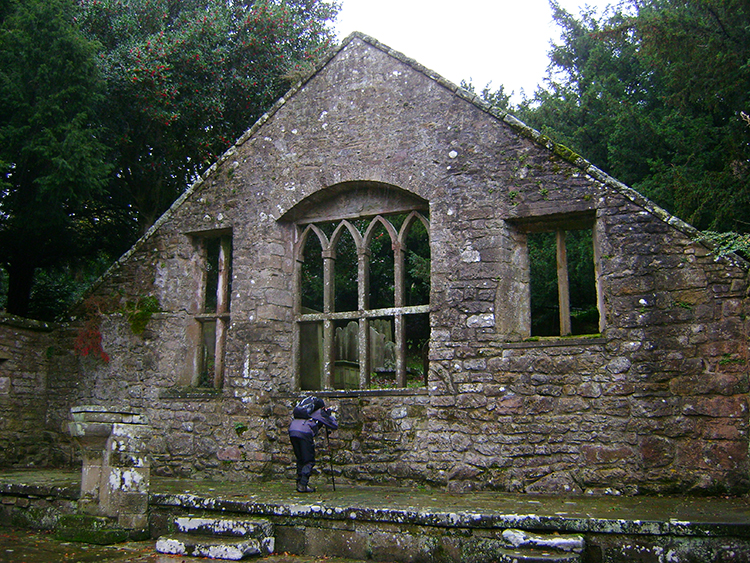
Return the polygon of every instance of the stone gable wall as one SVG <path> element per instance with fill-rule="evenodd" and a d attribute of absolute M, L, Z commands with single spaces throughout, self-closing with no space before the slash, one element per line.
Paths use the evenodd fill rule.
<path fill-rule="evenodd" d="M 299 396 L 293 376 L 294 226 L 285 219 L 329 193 L 343 193 L 347 183 L 370 182 L 397 187 L 429 202 L 432 267 L 430 370 L 426 389 L 389 392 L 325 392 L 328 403 L 340 406 L 341 429 L 331 437 L 338 478 L 361 482 L 445 485 L 454 490 L 482 488 L 532 492 L 612 492 L 739 491 L 747 489 L 747 266 L 717 259 L 693 242 L 683 224 L 658 214 L 635 194 L 591 176 L 419 69 L 367 41 L 355 38 L 299 89 L 281 103 L 159 222 L 156 228 L 98 286 L 94 295 L 118 297 L 100 326 L 110 363 L 83 363 L 71 393 L 80 404 L 122 405 L 145 411 L 155 429 L 151 443 L 152 472 L 167 475 L 219 475 L 235 479 L 293 477 L 293 458 L 286 431 L 292 405 Z M 601 281 L 605 328 L 600 337 L 522 341 L 518 292 L 518 238 L 514 225 L 528 218 L 574 212 L 594 215 L 601 258 Z M 199 272 L 195 254 L 195 233 L 232 229 L 233 275 L 224 387 L 216 394 L 189 389 Z M 135 335 L 120 310 L 122 302 L 147 295 L 158 297 L 162 312 L 153 315 L 142 335 Z M 319 442 L 320 467 L 327 465 L 325 441 Z"/>

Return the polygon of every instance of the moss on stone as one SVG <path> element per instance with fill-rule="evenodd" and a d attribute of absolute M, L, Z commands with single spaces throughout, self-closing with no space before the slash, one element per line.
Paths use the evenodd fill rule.
<path fill-rule="evenodd" d="M 580 156 L 571 149 L 564 145 L 557 143 L 553 143 L 553 153 L 557 156 L 571 163 L 575 164 L 577 160 L 581 158 Z"/>
<path fill-rule="evenodd" d="M 130 530 L 118 527 L 109 519 L 90 515 L 78 514 L 61 516 L 55 531 L 55 538 L 62 541 L 80 542 L 101 545 L 108 545 L 127 541 L 130 537 Z"/>

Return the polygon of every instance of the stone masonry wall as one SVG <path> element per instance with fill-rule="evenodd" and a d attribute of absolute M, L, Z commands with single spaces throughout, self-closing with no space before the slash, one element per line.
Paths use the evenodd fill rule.
<path fill-rule="evenodd" d="M 51 329 L 46 324 L 10 317 L 1 317 L 0 322 L 0 467 L 13 467 L 30 465 L 41 466 L 47 465 L 54 436 L 46 427 L 47 401 L 48 354 L 52 343 Z"/>
<path fill-rule="evenodd" d="M 71 407 L 80 403 L 81 391 L 78 385 L 82 371 L 95 364 L 91 359 L 80 358 L 74 351 L 75 340 L 80 330 L 80 324 L 53 325 L 36 321 L 2 315 L 0 319 L 0 467 L 55 467 L 77 465 L 80 461 L 80 451 L 72 442 L 68 432 Z"/>
<path fill-rule="evenodd" d="M 691 228 L 594 168 L 511 118 L 497 113 L 425 69 L 367 38 L 354 37 L 266 116 L 162 218 L 153 230 L 102 280 L 93 297 L 118 296 L 100 324 L 109 363 L 83 362 L 68 395 L 81 404 L 122 405 L 144 412 L 155 428 L 150 446 L 154 474 L 216 476 L 234 479 L 293 478 L 293 458 L 286 434 L 292 404 L 298 399 L 293 362 L 295 227 L 289 217 L 329 198 L 332 205 L 361 181 L 405 191 L 429 203 L 431 259 L 431 329 L 429 381 L 424 390 L 323 392 L 327 401 L 340 407 L 341 427 L 331 438 L 338 477 L 361 482 L 444 486 L 452 490 L 483 488 L 531 492 L 735 492 L 747 490 L 748 266 L 732 259 L 716 259 L 691 239 Z M 518 224 L 582 215 L 593 221 L 598 248 L 603 332 L 587 338 L 524 339 L 522 236 Z M 213 391 L 190 388 L 200 273 L 196 256 L 196 236 L 232 229 L 232 292 L 223 389 Z M 147 295 L 158 297 L 160 308 L 141 335 L 132 332 L 120 304 Z M 320 466 L 326 464 L 326 443 L 319 440 Z"/>

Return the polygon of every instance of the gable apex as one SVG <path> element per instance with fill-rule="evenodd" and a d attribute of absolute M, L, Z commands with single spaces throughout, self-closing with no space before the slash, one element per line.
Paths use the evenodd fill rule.
<path fill-rule="evenodd" d="M 476 94 L 465 89 L 399 51 L 362 32 L 354 31 L 319 59 L 317 63 L 305 74 L 262 116 L 238 139 L 234 146 L 221 156 L 183 195 L 193 190 L 221 164 L 233 155 L 237 148 L 253 137 L 260 127 L 301 90 L 334 59 L 353 43 L 357 41 L 380 51 L 404 64 L 438 84 L 459 98 L 469 103 L 498 120 L 504 123 L 518 134 L 526 138 L 577 168 L 606 187 L 612 189 L 649 213 L 685 234 L 694 238 L 698 233 L 697 229 L 667 211 L 632 188 L 619 181 L 567 147 L 555 141 L 548 136 L 529 126 L 509 112 L 487 103 Z M 183 199 L 179 198 L 175 205 Z"/>

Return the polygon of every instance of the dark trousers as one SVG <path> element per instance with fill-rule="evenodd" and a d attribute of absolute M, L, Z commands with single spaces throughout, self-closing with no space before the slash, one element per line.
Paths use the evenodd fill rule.
<path fill-rule="evenodd" d="M 305 487 L 308 483 L 315 463 L 315 451 L 314 442 L 312 436 L 303 438 L 295 436 L 290 437 L 296 460 L 297 474 L 297 483 Z"/>

